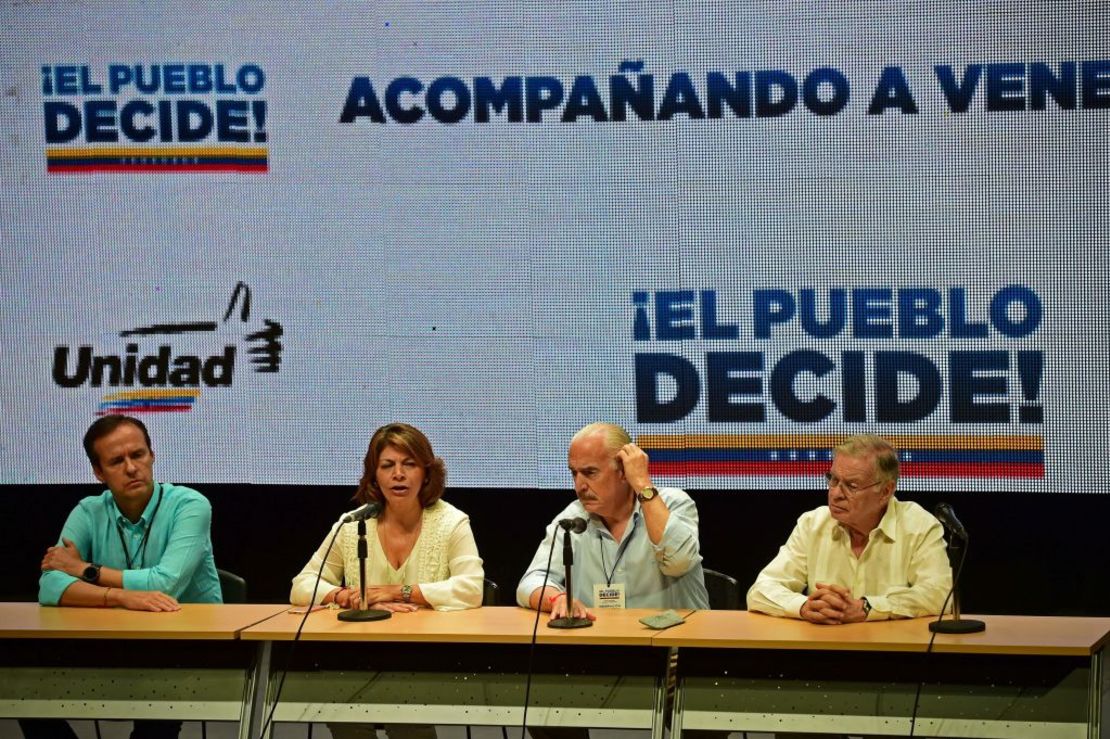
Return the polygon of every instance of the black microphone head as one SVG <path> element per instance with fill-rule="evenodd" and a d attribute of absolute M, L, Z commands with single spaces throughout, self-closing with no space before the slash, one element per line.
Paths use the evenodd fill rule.
<path fill-rule="evenodd" d="M 587 523 L 585 519 L 580 517 L 575 517 L 573 518 L 563 519 L 558 522 L 558 525 L 565 530 L 574 533 L 583 533 L 587 527 Z"/>
<path fill-rule="evenodd" d="M 935 506 L 934 515 L 953 536 L 966 540 L 969 538 L 966 529 L 957 517 L 951 505 L 945 502 L 940 502 Z"/>
<path fill-rule="evenodd" d="M 373 501 L 350 513 L 342 519 L 342 523 L 349 523 L 353 522 L 364 521 L 369 518 L 375 518 L 379 515 L 382 506 L 379 502 Z"/>

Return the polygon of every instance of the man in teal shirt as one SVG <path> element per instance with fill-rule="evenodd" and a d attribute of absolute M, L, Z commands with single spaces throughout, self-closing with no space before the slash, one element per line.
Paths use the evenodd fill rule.
<path fill-rule="evenodd" d="M 146 427 L 136 418 L 108 414 L 92 424 L 83 440 L 95 477 L 109 488 L 104 493 L 81 500 L 66 520 L 59 544 L 48 549 L 42 561 L 38 601 L 44 605 L 122 607 L 133 610 L 166 611 L 179 610 L 179 603 L 220 603 L 222 598 L 210 540 L 211 505 L 194 489 L 153 481 L 154 456 Z"/>
<path fill-rule="evenodd" d="M 100 495 L 83 498 L 65 521 L 58 545 L 48 548 L 42 560 L 38 601 L 47 606 L 121 607 L 132 610 L 177 611 L 182 603 L 221 603 L 222 597 L 210 539 L 211 504 L 199 493 L 187 487 L 153 481 L 154 456 L 145 424 L 135 418 L 110 414 L 93 422 L 82 441 L 96 477 L 109 488 Z M 26 739 L 76 739 L 76 735 L 64 719 L 24 720 L 19 722 Z M 136 720 L 131 739 L 172 739 L 180 734 L 181 721 Z"/>

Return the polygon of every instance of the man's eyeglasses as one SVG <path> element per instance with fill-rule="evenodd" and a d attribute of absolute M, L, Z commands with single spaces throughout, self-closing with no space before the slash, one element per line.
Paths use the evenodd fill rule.
<path fill-rule="evenodd" d="M 850 497 L 854 496 L 865 490 L 887 482 L 884 480 L 880 480 L 867 485 L 859 485 L 846 481 L 842 480 L 831 472 L 826 472 L 825 477 L 828 489 L 831 489 L 839 486 L 842 491 Z"/>

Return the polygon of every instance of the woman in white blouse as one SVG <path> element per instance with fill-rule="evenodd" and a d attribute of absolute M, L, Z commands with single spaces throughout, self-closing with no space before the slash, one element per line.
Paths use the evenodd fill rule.
<path fill-rule="evenodd" d="M 459 610 L 481 606 L 484 575 L 483 568 L 467 515 L 442 499 L 445 483 L 444 461 L 434 455 L 430 442 L 422 432 L 408 424 L 392 423 L 378 429 L 372 437 L 364 462 L 364 469 L 355 498 L 361 504 L 376 502 L 383 506 L 377 518 L 367 519 L 366 604 L 359 603 L 357 524 L 337 522 L 302 571 L 293 580 L 290 598 L 294 605 L 308 605 L 318 573 L 323 572 L 315 601 L 316 605 L 334 603 L 342 608 L 371 608 L 402 612 L 428 607 L 438 610 Z M 324 553 L 338 526 L 339 534 L 325 562 Z"/>

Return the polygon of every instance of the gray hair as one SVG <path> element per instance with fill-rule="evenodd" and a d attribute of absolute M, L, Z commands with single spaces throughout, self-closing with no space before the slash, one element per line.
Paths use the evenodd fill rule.
<path fill-rule="evenodd" d="M 885 480 L 898 481 L 900 473 L 899 462 L 896 448 L 886 439 L 880 436 L 872 434 L 856 434 L 848 437 L 834 447 L 833 451 L 834 455 L 842 455 L 855 458 L 868 455 L 873 456 L 879 473 Z"/>
<path fill-rule="evenodd" d="M 607 449 L 614 454 L 627 444 L 631 443 L 631 437 L 624 428 L 616 424 L 608 422 L 594 422 L 585 426 L 575 433 L 571 440 L 572 443 L 581 439 L 597 434 L 603 437 Z"/>

